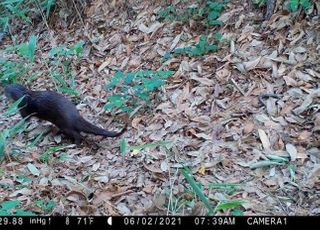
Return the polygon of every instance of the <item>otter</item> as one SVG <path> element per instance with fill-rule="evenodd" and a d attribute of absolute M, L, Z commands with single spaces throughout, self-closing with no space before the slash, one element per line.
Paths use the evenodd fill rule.
<path fill-rule="evenodd" d="M 76 144 L 79 145 L 83 138 L 80 133 L 81 132 L 104 136 L 105 137 L 117 137 L 124 133 L 128 124 L 119 132 L 108 131 L 102 128 L 97 127 L 86 120 L 82 117 L 74 104 L 62 95 L 53 91 L 35 91 L 29 90 L 25 87 L 19 84 L 11 84 L 5 87 L 5 96 L 16 101 L 22 97 L 24 97 L 18 106 L 22 117 L 27 119 L 32 116 L 38 117 L 40 119 L 49 121 L 58 127 L 62 133 L 73 139 Z"/>

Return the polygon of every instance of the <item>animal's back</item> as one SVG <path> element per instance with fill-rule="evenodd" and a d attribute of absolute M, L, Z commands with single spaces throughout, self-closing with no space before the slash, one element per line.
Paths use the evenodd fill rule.
<path fill-rule="evenodd" d="M 78 111 L 73 103 L 61 95 L 55 92 L 51 91 L 33 91 L 31 96 L 32 100 L 31 104 L 35 105 L 36 111 L 36 116 L 42 119 L 47 120 L 55 124 L 60 128 L 66 128 L 63 126 L 69 126 L 74 123 L 76 119 L 80 116 Z"/>

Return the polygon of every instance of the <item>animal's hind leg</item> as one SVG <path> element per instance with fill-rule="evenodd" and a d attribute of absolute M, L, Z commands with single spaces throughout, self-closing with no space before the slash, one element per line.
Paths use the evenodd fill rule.
<path fill-rule="evenodd" d="M 76 145 L 80 145 L 83 138 L 82 137 L 79 132 L 75 131 L 76 130 L 65 129 L 64 130 L 60 130 L 69 137 L 73 139 Z"/>

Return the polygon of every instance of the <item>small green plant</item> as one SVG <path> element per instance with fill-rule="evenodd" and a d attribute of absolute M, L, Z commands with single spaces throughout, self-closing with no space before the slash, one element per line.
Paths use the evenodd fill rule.
<path fill-rule="evenodd" d="M 289 9 L 293 12 L 297 12 L 300 5 L 304 10 L 305 11 L 307 11 L 311 6 L 311 1 L 309 0 L 290 0 L 290 2 L 288 4 Z"/>
<path fill-rule="evenodd" d="M 215 2 L 209 1 L 207 4 L 206 10 L 205 10 L 204 14 L 207 14 L 207 21 L 206 23 L 211 26 L 218 26 L 222 25 L 222 22 L 218 20 L 216 20 L 220 17 L 221 13 L 225 6 L 225 3 L 222 3 L 214 1 Z"/>
<path fill-rule="evenodd" d="M 247 202 L 244 200 L 229 200 L 227 201 L 220 201 L 215 208 L 215 212 L 219 211 L 221 211 L 219 210 L 224 211 L 228 209 L 234 209 L 240 206 L 245 203 Z M 238 213 L 238 210 L 237 211 Z"/>
<path fill-rule="evenodd" d="M 232 194 L 237 190 L 240 185 L 239 184 L 223 183 L 210 183 L 209 186 L 211 188 L 224 193 L 228 194 Z"/>
<path fill-rule="evenodd" d="M 302 7 L 304 11 L 307 11 L 311 6 L 311 0 L 290 0 L 288 3 L 288 8 L 293 12 L 297 12 L 300 6 Z M 259 7 L 265 6 L 266 2 L 265 0 L 253 0 L 253 3 Z"/>
<path fill-rule="evenodd" d="M 236 215 L 242 215 L 242 211 L 237 209 L 236 208 L 240 206 L 247 201 L 243 200 L 228 200 L 227 198 L 224 200 L 219 200 L 218 204 L 213 208 L 209 200 L 204 194 L 203 189 L 200 183 L 197 183 L 194 179 L 190 169 L 186 167 L 185 167 L 181 169 L 181 172 L 184 177 L 191 187 L 195 194 L 197 196 L 207 209 L 208 213 L 208 215 L 212 215 L 216 213 L 218 211 L 224 211 L 228 209 L 231 209 L 234 213 Z M 213 189 L 218 190 L 218 192 L 225 194 L 232 194 L 237 189 L 239 185 L 238 184 L 222 183 L 210 183 L 209 186 L 210 190 Z"/>
<path fill-rule="evenodd" d="M 191 19 L 201 22 L 207 29 L 210 26 L 220 26 L 222 23 L 217 19 L 220 17 L 221 13 L 224 8 L 227 1 L 205 1 L 205 3 L 201 5 L 192 5 L 186 8 L 183 8 L 179 10 L 174 6 L 170 5 L 164 8 L 159 10 L 158 15 L 159 19 L 171 20 L 175 20 L 179 21 L 186 22 Z"/>
<path fill-rule="evenodd" d="M 17 181 L 18 183 L 27 185 L 31 183 L 32 182 L 31 178 L 23 174 L 19 174 L 16 179 L 16 183 Z"/>
<path fill-rule="evenodd" d="M 184 167 L 181 171 L 182 174 L 185 178 L 192 188 L 203 204 L 204 204 L 208 211 L 208 215 L 210 215 L 214 214 L 214 210 L 211 205 L 208 199 L 204 194 L 200 186 L 196 182 L 193 177 L 191 171 L 186 167 Z"/>
<path fill-rule="evenodd" d="M 83 53 L 83 47 L 84 43 L 85 42 L 81 41 L 68 48 L 64 47 L 60 47 L 52 48 L 48 54 L 46 61 L 46 65 L 49 70 L 49 75 L 54 79 L 57 84 L 57 90 L 61 92 L 73 95 L 78 95 L 76 88 L 75 78 L 71 70 L 71 63 L 73 59 L 79 60 L 79 58 Z M 35 54 L 37 46 L 37 36 L 31 36 L 28 42 L 8 47 L 6 50 L 2 51 L 3 53 L 16 55 L 15 61 L 8 60 L 7 58 L 0 58 L 0 82 L 6 84 L 19 81 L 19 79 L 25 77 L 30 71 L 33 66 L 34 62 Z M 29 79 L 35 77 L 31 75 Z"/>
<path fill-rule="evenodd" d="M 115 88 L 118 88 L 120 92 L 118 94 L 114 94 L 108 97 L 108 103 L 103 107 L 107 110 L 108 109 L 118 108 L 126 112 L 131 112 L 136 111 L 141 108 L 149 106 L 152 101 L 152 95 L 157 89 L 165 84 L 168 77 L 172 75 L 175 71 L 160 71 L 142 70 L 142 71 L 126 73 L 121 72 L 117 72 L 112 79 L 111 82 L 106 85 L 106 87 L 109 91 Z"/>
<path fill-rule="evenodd" d="M 31 64 L 34 62 L 34 57 L 37 45 L 37 37 L 33 35 L 31 35 L 28 42 L 23 43 L 7 48 L 6 51 L 16 51 L 19 56 L 24 58 L 28 60 Z"/>
<path fill-rule="evenodd" d="M 191 198 L 191 199 L 189 198 L 194 194 L 192 193 L 184 193 L 183 195 L 179 196 L 173 195 L 175 194 L 169 194 L 167 191 L 166 195 L 170 197 L 166 205 L 168 210 L 174 215 L 176 215 L 182 212 L 185 207 L 190 207 L 190 209 L 194 207 L 195 203 L 195 200 Z M 190 197 L 187 197 L 189 196 L 190 194 Z"/>
<path fill-rule="evenodd" d="M 26 75 L 30 68 L 28 64 L 21 62 L 15 62 L 5 59 L 0 58 L 0 82 L 5 85 L 11 83 L 19 81 L 17 80 L 19 79 Z"/>
<path fill-rule="evenodd" d="M 226 197 L 225 200 L 220 200 L 216 206 L 215 208 L 215 212 L 220 211 L 218 210 L 224 211 L 231 208 L 233 215 L 241 215 L 244 213 L 240 210 L 236 208 L 240 206 L 244 203 L 246 203 L 246 201 L 244 200 L 228 200 Z M 233 195 L 240 186 L 240 184 L 226 183 L 210 183 L 209 186 L 209 188 L 215 192 L 218 192 L 223 194 L 227 197 Z"/>
<path fill-rule="evenodd" d="M 7 54 L 12 53 L 10 54 L 15 54 L 19 57 L 14 61 L 9 60 L 6 58 L 0 58 L 0 82 L 6 84 L 10 83 L 15 82 L 20 78 L 21 78 L 27 74 L 33 64 L 37 43 L 37 36 L 30 36 L 29 41 L 24 43 L 8 47 L 2 52 Z"/>
<path fill-rule="evenodd" d="M 50 13 L 54 6 L 56 1 L 54 0 L 4 0 L 0 1 L 0 31 L 7 31 L 9 27 L 11 21 L 13 21 L 17 19 L 22 19 L 24 22 L 31 23 L 31 20 L 29 16 L 30 13 L 37 14 L 41 15 L 41 11 L 45 11 L 46 18 L 48 18 Z"/>
<path fill-rule="evenodd" d="M 45 163 L 49 163 L 50 159 L 52 158 L 52 154 L 56 152 L 58 152 L 67 148 L 71 146 L 50 146 L 40 157 L 40 161 L 44 162 Z"/>
<path fill-rule="evenodd" d="M 75 78 L 72 72 L 70 67 L 72 59 L 76 58 L 78 61 L 83 52 L 83 46 L 85 42 L 81 41 L 68 48 L 66 47 L 57 47 L 51 49 L 48 55 L 48 63 L 53 66 L 50 70 L 50 76 L 57 82 L 58 86 L 58 90 L 64 93 L 75 95 L 79 95 L 75 87 Z"/>
<path fill-rule="evenodd" d="M 17 200 L 13 200 L 11 201 L 7 201 L 0 203 L 0 216 L 33 216 L 36 215 L 32 212 L 24 210 L 19 208 L 20 203 L 21 202 Z"/>
<path fill-rule="evenodd" d="M 289 159 L 285 157 L 281 157 L 276 155 L 268 154 L 270 155 L 267 155 L 268 160 L 262 160 L 257 162 L 251 163 L 249 167 L 252 169 L 256 169 L 257 168 L 273 166 L 280 165 L 280 166 L 288 164 L 289 160 Z"/>
<path fill-rule="evenodd" d="M 26 129 L 28 124 L 26 121 L 28 117 L 22 119 L 18 122 L 12 127 L 11 128 L 3 129 L 0 133 L 0 161 L 4 157 L 6 152 L 9 153 L 8 149 L 11 149 L 12 137 L 19 133 L 21 133 Z M 19 103 L 24 99 L 20 98 L 19 100 L 14 103 L 9 107 L 7 112 L 6 112 L 1 116 L 6 117 L 16 113 L 19 109 L 18 108 Z"/>
<path fill-rule="evenodd" d="M 0 161 L 4 156 L 6 151 L 6 147 L 9 145 L 7 144 L 11 145 L 12 139 L 13 136 L 24 131 L 26 129 L 27 125 L 26 121 L 27 120 L 23 119 L 20 121 L 11 128 L 9 129 L 5 129 L 0 132 Z"/>
<path fill-rule="evenodd" d="M 43 140 L 44 136 L 44 135 L 43 131 L 42 133 L 38 134 L 33 140 L 27 147 L 27 148 L 31 148 L 34 147 Z"/>
<path fill-rule="evenodd" d="M 167 52 L 163 57 L 162 62 L 164 62 L 172 58 L 172 56 L 187 55 L 190 57 L 197 56 L 201 56 L 207 54 L 207 53 L 216 51 L 219 47 L 218 45 L 221 40 L 222 35 L 220 33 L 216 33 L 214 37 L 214 43 L 209 44 L 207 36 L 203 35 L 201 35 L 198 43 L 193 46 L 188 46 L 174 49 L 171 53 Z"/>
<path fill-rule="evenodd" d="M 160 19 L 173 20 L 177 18 L 178 16 L 178 15 L 177 11 L 175 7 L 171 5 L 168 6 L 159 10 L 160 11 L 156 14 L 158 14 L 158 18 Z"/>
<path fill-rule="evenodd" d="M 296 182 L 296 166 L 294 164 L 290 163 L 288 167 L 289 172 L 290 174 L 290 178 L 292 182 Z"/>
<path fill-rule="evenodd" d="M 189 46 L 181 48 L 177 48 L 172 52 L 177 55 L 181 55 L 185 54 L 191 56 L 201 56 L 213 51 L 216 51 L 218 48 L 219 47 L 215 44 L 209 44 L 207 40 L 207 37 L 202 35 L 200 38 L 198 43 L 194 46 Z"/>
<path fill-rule="evenodd" d="M 258 5 L 256 6 L 261 7 L 265 5 L 265 0 L 253 0 L 253 4 Z"/>
<path fill-rule="evenodd" d="M 45 200 L 41 199 L 40 200 L 36 200 L 35 202 L 36 206 L 40 207 L 44 212 L 48 212 L 52 210 L 55 206 L 56 205 L 54 201 L 53 200 L 49 200 L 47 203 Z"/>

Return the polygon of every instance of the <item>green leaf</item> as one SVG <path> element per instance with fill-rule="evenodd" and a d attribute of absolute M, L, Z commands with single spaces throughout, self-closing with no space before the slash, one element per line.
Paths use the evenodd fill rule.
<path fill-rule="evenodd" d="M 220 41 L 221 40 L 223 35 L 219 32 L 218 32 L 214 34 L 214 38 L 218 41 Z"/>
<path fill-rule="evenodd" d="M 110 110 L 116 107 L 115 104 L 108 102 L 110 103 L 105 104 L 104 107 L 105 110 Z"/>
<path fill-rule="evenodd" d="M 211 11 L 208 15 L 208 20 L 211 21 L 215 20 L 216 19 L 220 16 L 220 13 L 216 11 Z"/>
<path fill-rule="evenodd" d="M 4 16 L 0 18 L 0 24 L 2 28 L 1 27 L 1 31 L 6 32 L 8 31 L 9 25 L 9 17 Z"/>
<path fill-rule="evenodd" d="M 9 136 L 11 137 L 19 133 L 22 133 L 26 128 L 28 123 L 25 121 L 29 118 L 27 117 L 26 117 L 22 119 L 11 128 L 9 130 Z"/>
<path fill-rule="evenodd" d="M 46 17 L 48 20 L 49 16 L 52 6 L 54 6 L 55 2 L 55 0 L 47 0 L 46 3 L 45 7 L 46 9 Z"/>
<path fill-rule="evenodd" d="M 25 97 L 26 96 L 24 96 L 20 98 L 9 106 L 8 110 L 4 113 L 4 116 L 8 117 L 18 112 L 19 110 L 18 106 Z"/>
<path fill-rule="evenodd" d="M 290 175 L 291 181 L 295 182 L 296 180 L 296 166 L 292 164 L 289 164 L 289 167 L 288 167 Z"/>
<path fill-rule="evenodd" d="M 55 202 L 51 200 L 50 199 L 47 203 L 43 200 L 37 200 L 36 199 L 35 204 L 43 210 L 46 211 L 52 210 L 55 206 Z"/>
<path fill-rule="evenodd" d="M 258 5 L 258 7 L 263 7 L 261 6 L 265 5 L 265 0 L 255 0 L 252 2 L 256 5 Z"/>
<path fill-rule="evenodd" d="M 113 88 L 117 87 L 120 94 L 115 94 L 108 97 L 107 96 L 108 102 L 104 107 L 104 109 L 120 108 L 123 111 L 132 111 L 141 105 L 144 105 L 150 102 L 152 94 L 155 90 L 165 84 L 165 80 L 175 72 L 173 71 L 161 71 L 143 70 L 139 70 L 141 71 L 127 73 L 117 72 L 109 84 L 106 85 L 107 88 L 111 90 Z"/>
<path fill-rule="evenodd" d="M 309 9 L 311 6 L 311 0 L 300 0 L 300 3 L 303 8 L 305 11 L 309 10 Z"/>
<path fill-rule="evenodd" d="M 211 205 L 209 201 L 205 195 L 204 195 L 202 190 L 201 189 L 195 181 L 192 175 L 191 176 L 191 172 L 188 168 L 184 167 L 186 168 L 181 169 L 181 171 L 183 175 L 192 188 L 196 194 L 197 195 L 208 210 L 208 215 L 210 215 L 214 213 L 214 210 Z"/>
<path fill-rule="evenodd" d="M 37 37 L 33 35 L 33 36 L 30 37 L 28 42 L 27 43 L 23 43 L 19 45 L 16 46 L 18 51 L 19 55 L 24 56 L 26 56 L 32 64 L 34 61 L 34 56 L 36 48 L 37 38 Z"/>
<path fill-rule="evenodd" d="M 33 35 L 32 35 L 29 40 L 28 48 L 28 52 L 27 52 L 29 59 L 29 60 L 32 64 L 34 61 L 35 49 L 36 51 L 37 37 Z"/>
<path fill-rule="evenodd" d="M 144 82 L 145 86 L 148 91 L 152 91 L 161 86 L 165 83 L 163 82 L 165 81 L 157 79 L 153 80 L 146 79 Z"/>
<path fill-rule="evenodd" d="M 135 150 L 139 151 L 144 149 L 147 148 L 155 148 L 160 146 L 161 147 L 166 147 L 166 145 L 168 145 L 172 143 L 172 141 L 158 141 L 158 142 L 146 144 L 135 146 L 129 146 L 127 149 L 131 151 L 131 150 Z"/>
<path fill-rule="evenodd" d="M 64 80 L 60 74 L 55 71 L 50 71 L 50 76 L 52 76 L 59 84 L 63 86 L 67 86 L 67 84 L 65 80 Z"/>
<path fill-rule="evenodd" d="M 110 83 L 106 85 L 107 89 L 111 89 L 117 85 L 121 80 L 124 75 L 123 72 L 119 71 L 117 72 L 116 72 Z"/>
<path fill-rule="evenodd" d="M 126 153 L 126 148 L 127 150 L 126 146 L 126 142 L 124 138 L 121 139 L 120 147 L 120 151 L 122 154 Z"/>
<path fill-rule="evenodd" d="M 176 72 L 174 71 L 166 70 L 168 71 L 158 71 L 156 72 L 160 77 L 167 78 L 174 74 Z"/>
<path fill-rule="evenodd" d="M 288 162 L 289 160 L 288 158 L 277 156 L 278 155 L 273 155 L 269 154 L 268 156 L 267 154 L 267 158 L 268 158 L 273 161 L 275 162 L 282 163 Z"/>
<path fill-rule="evenodd" d="M 68 154 L 64 152 L 60 153 L 58 158 L 60 161 L 64 161 L 70 158 Z"/>
<path fill-rule="evenodd" d="M 75 54 L 78 55 L 83 53 L 83 47 L 85 43 L 84 41 L 80 41 L 74 45 L 71 49 L 71 50 L 75 51 Z"/>
<path fill-rule="evenodd" d="M 22 174 L 20 174 L 16 179 L 17 182 L 23 184 L 30 184 L 32 181 L 29 177 Z"/>
<path fill-rule="evenodd" d="M 78 96 L 79 94 L 77 90 L 73 88 L 65 87 L 67 86 L 63 86 L 58 89 L 63 93 L 67 93 L 66 94 Z"/>
<path fill-rule="evenodd" d="M 52 157 L 52 153 L 54 153 L 65 149 L 69 147 L 70 146 L 50 146 L 46 151 L 45 153 L 40 156 L 40 161 L 47 163 L 48 163 L 50 158 Z"/>
<path fill-rule="evenodd" d="M 168 52 L 166 52 L 162 59 L 162 62 L 165 62 L 172 58 L 172 55 Z"/>
<path fill-rule="evenodd" d="M 243 204 L 247 202 L 243 200 L 232 200 L 230 201 L 221 202 L 215 207 L 215 211 L 230 209 L 232 209 L 242 205 Z"/>
<path fill-rule="evenodd" d="M 233 216 L 244 216 L 244 214 L 242 210 L 240 210 L 234 209 L 236 210 L 232 210 L 231 213 Z"/>
<path fill-rule="evenodd" d="M 14 215 L 15 216 L 36 216 L 36 214 L 32 212 L 19 209 L 18 209 Z"/>
<path fill-rule="evenodd" d="M 123 95 L 119 94 L 114 94 L 108 97 L 108 101 L 113 102 L 115 102 L 123 99 L 125 97 Z"/>
<path fill-rule="evenodd" d="M 217 11 L 221 11 L 224 7 L 224 4 L 217 2 L 210 2 L 209 1 L 208 6 L 210 9 L 211 10 Z"/>
<path fill-rule="evenodd" d="M 44 132 L 42 132 L 32 141 L 33 142 L 26 147 L 31 148 L 35 146 L 43 140 L 43 136 Z"/>
<path fill-rule="evenodd" d="M 51 156 L 50 153 L 46 152 L 45 153 L 41 155 L 39 159 L 40 159 L 41 162 L 48 163 Z"/>
<path fill-rule="evenodd" d="M 223 24 L 221 21 L 217 20 L 210 20 L 209 23 L 209 25 L 214 26 L 222 26 Z"/>
<path fill-rule="evenodd" d="M 254 169 L 264 167 L 278 165 L 284 165 L 284 163 L 280 163 L 272 161 L 267 160 L 263 160 L 261 161 L 260 161 L 253 163 L 250 165 L 250 169 Z"/>
<path fill-rule="evenodd" d="M 289 9 L 293 12 L 296 12 L 298 10 L 299 0 L 291 0 L 288 4 Z"/>
<path fill-rule="evenodd" d="M 5 210 L 7 211 L 21 204 L 20 203 L 18 200 L 13 200 L 11 201 L 6 201 L 2 203 L 0 203 L 1 208 L 0 210 Z"/>
<path fill-rule="evenodd" d="M 4 132 L 8 130 L 3 130 L 3 131 L 0 131 L 0 160 L 4 157 L 5 153 L 5 145 L 7 136 L 5 135 L 8 135 L 8 131 L 6 134 L 6 132 Z"/>
<path fill-rule="evenodd" d="M 130 84 L 136 77 L 140 77 L 139 74 L 139 72 L 135 73 L 129 73 L 125 76 L 124 81 L 125 84 Z"/>

